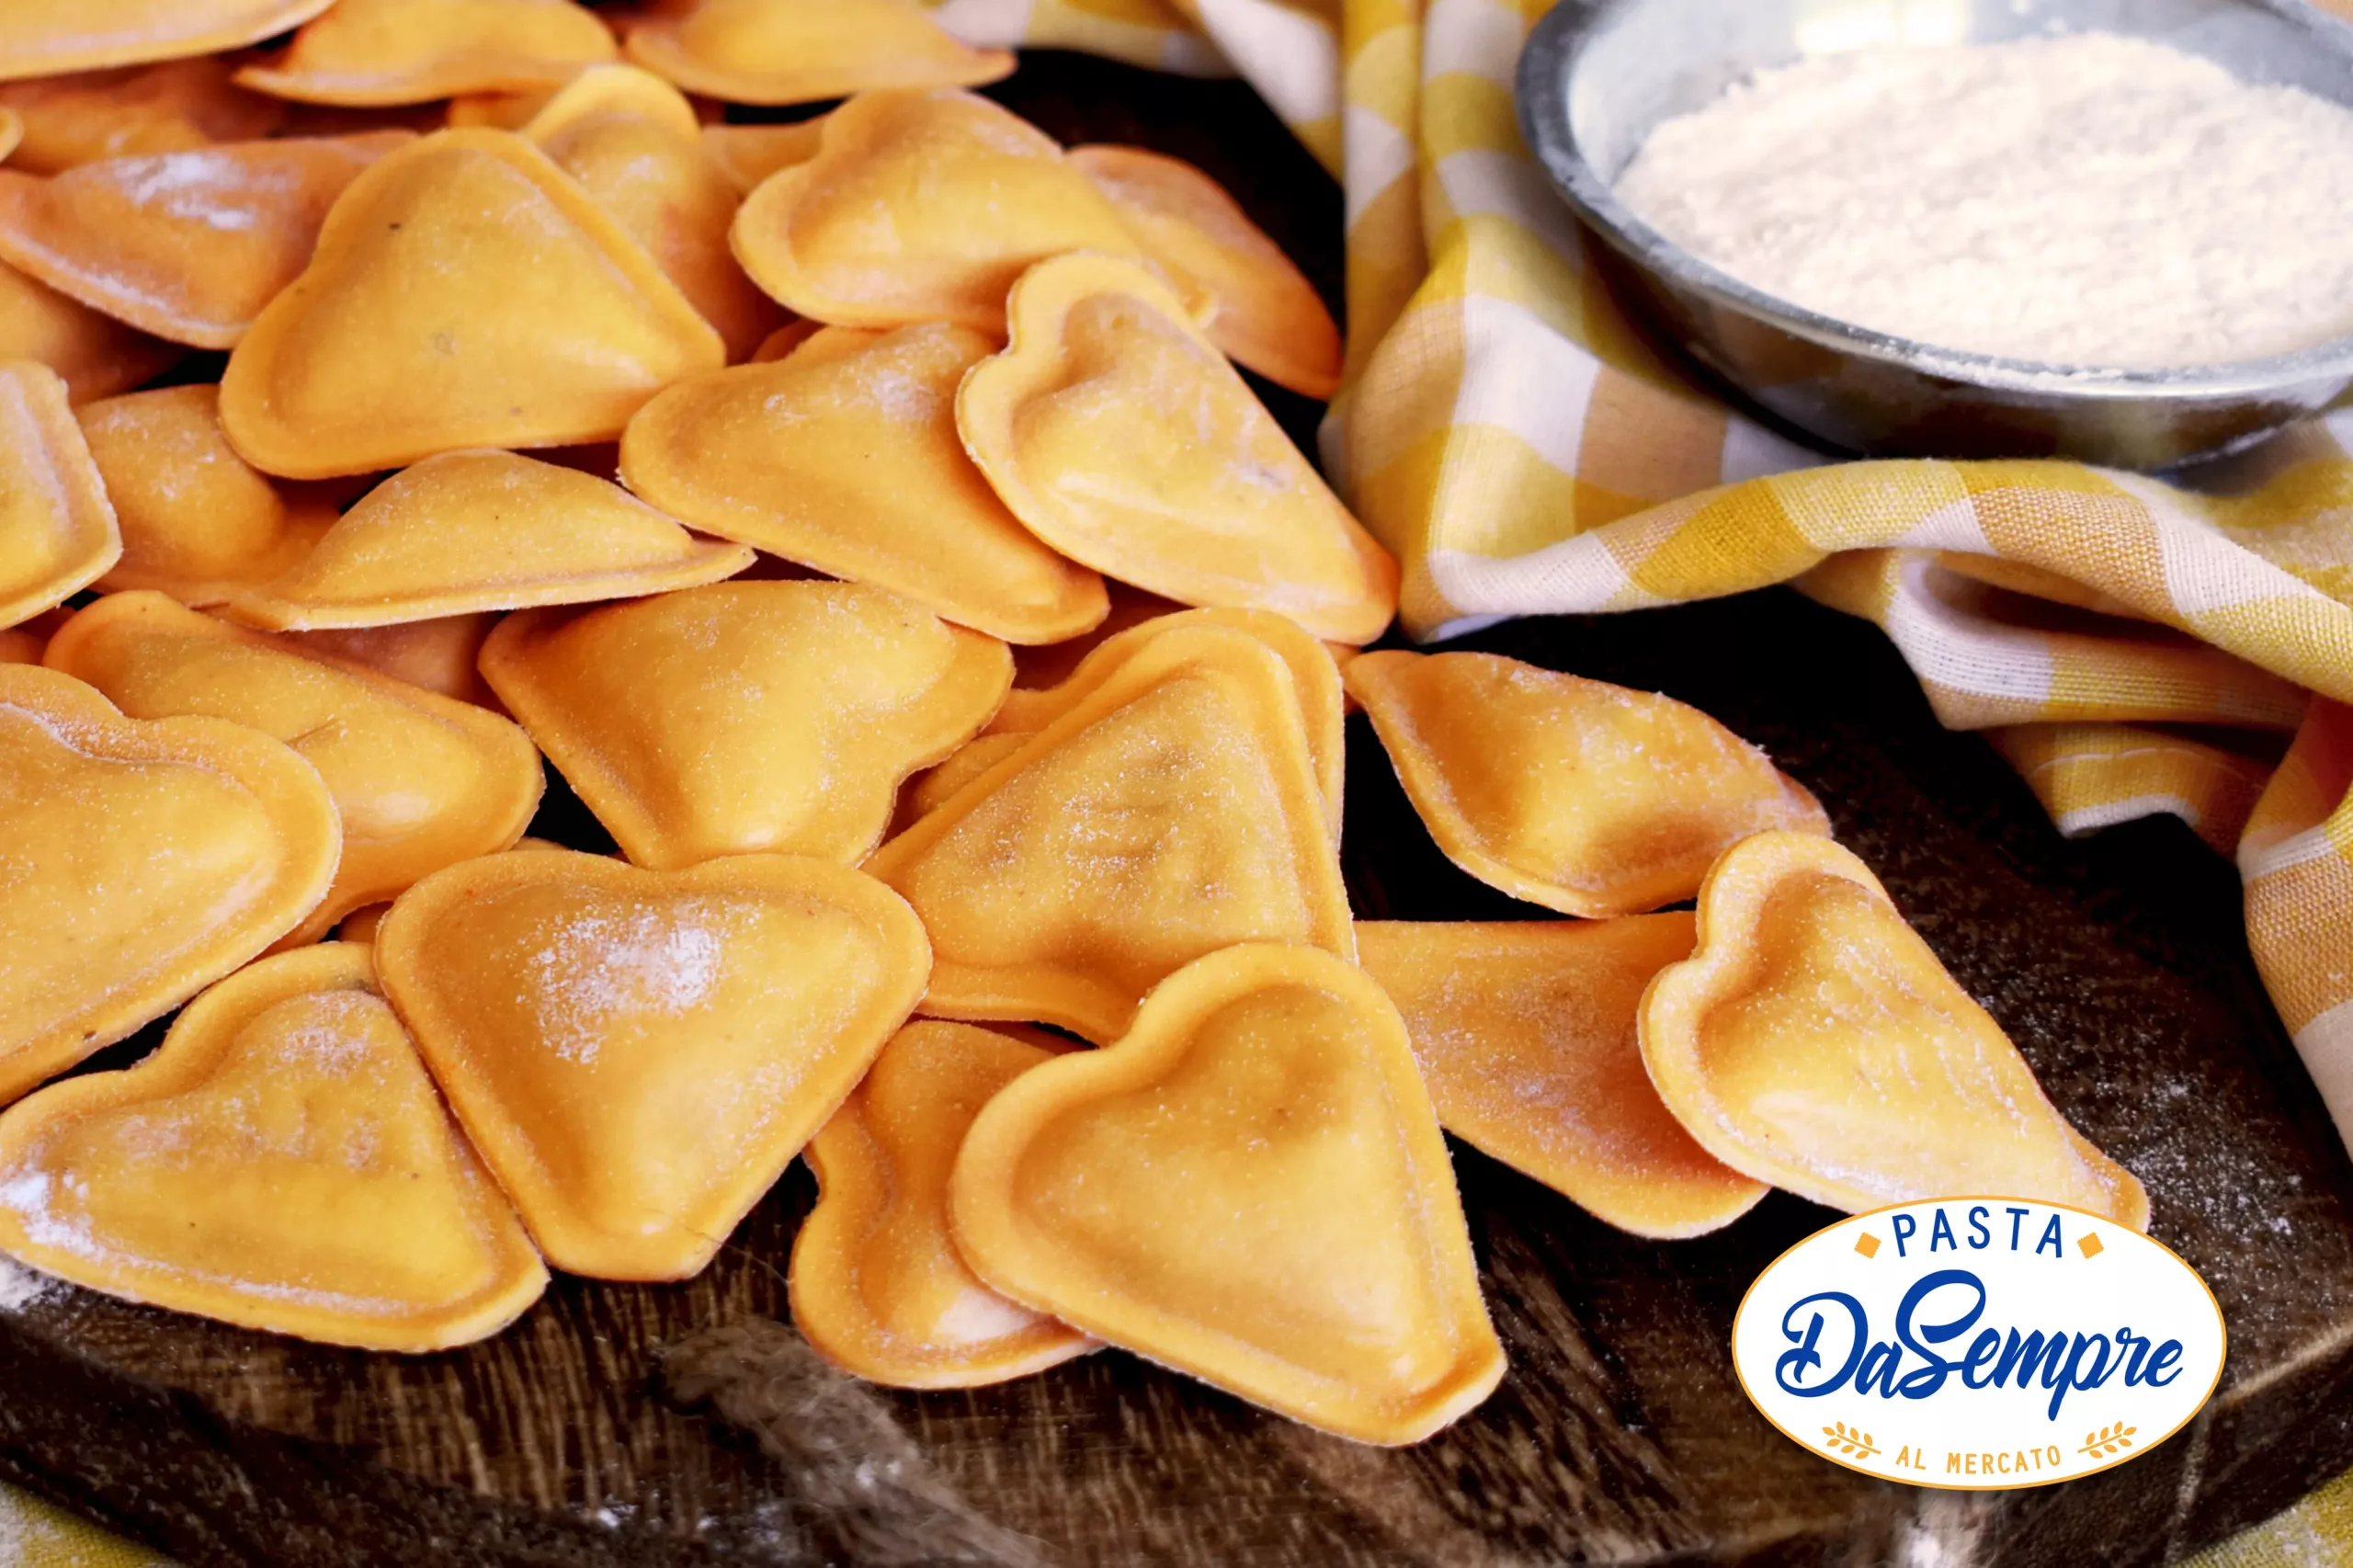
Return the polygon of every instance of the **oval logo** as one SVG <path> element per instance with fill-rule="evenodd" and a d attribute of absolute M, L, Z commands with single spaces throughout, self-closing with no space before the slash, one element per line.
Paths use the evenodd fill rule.
<path fill-rule="evenodd" d="M 1960 1198 L 1896 1206 L 1846 1219 L 1799 1243 L 1765 1269 L 1744 1298 L 1733 1329 L 1733 1363 L 1748 1397 L 1787 1437 L 1835 1462 L 1883 1479 L 1943 1489 L 2012 1489 L 2075 1479 L 2125 1462 L 2168 1438 L 2201 1408 L 2219 1380 L 2227 1341 L 2220 1307 L 2201 1278 L 2168 1248 L 2107 1219 L 2073 1209 L 2017 1199 Z"/>

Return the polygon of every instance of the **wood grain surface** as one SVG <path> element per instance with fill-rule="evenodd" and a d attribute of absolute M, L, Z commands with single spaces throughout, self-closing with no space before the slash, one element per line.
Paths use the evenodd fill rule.
<path fill-rule="evenodd" d="M 1731 1373 L 1727 1334 L 1739 1296 L 1766 1261 L 1832 1216 L 1779 1194 L 1725 1233 L 1692 1243 L 1651 1243 L 1612 1233 L 1560 1198 L 1458 1144 L 1454 1152 L 1487 1292 L 1513 1370 L 1479 1412 L 1418 1449 L 1379 1451 L 1321 1436 L 1115 1352 L 993 1391 L 901 1395 L 826 1370 L 786 1326 L 785 1258 L 813 1187 L 798 1165 L 697 1281 L 640 1288 L 564 1279 L 506 1336 L 464 1352 L 408 1359 L 313 1347 L 62 1290 L 0 1319 L 0 1475 L 161 1546 L 192 1566 L 856 1564 L 1520 1567 L 1588 1562 L 1963 1565 L 2155 1565 L 2255 1520 L 2353 1461 L 2353 1170 L 2273 1015 L 2247 957 L 2232 869 L 2169 818 L 2067 844 L 1982 741 L 1943 732 L 1879 632 L 1779 590 L 1686 608 L 1498 627 L 1460 643 L 1681 697 L 1761 743 L 1810 788 L 1956 975 L 2013 1034 L 2061 1108 L 2149 1185 L 2156 1234 L 2202 1271 L 2224 1307 L 2233 1342 L 2222 1391 L 2196 1423 L 2143 1459 L 2085 1482 L 2009 1494 L 1917 1492 L 1842 1471 L 1777 1434 L 1745 1402 Z M 1210 165 L 1328 287 L 1336 280 L 1338 197 L 1239 85 L 1187 83 L 1045 55 L 996 91 L 1065 140 L 1138 140 Z M 1458 874 L 1430 846 L 1361 719 L 1351 721 L 1345 862 L 1363 918 L 1541 917 Z M 601 847 L 598 832 L 558 785 L 536 831 Z M 154 1040 L 153 1030 L 104 1059 L 118 1067 Z M 1314 411 L 1292 399 L 1280 411 L 1303 430 Z"/>

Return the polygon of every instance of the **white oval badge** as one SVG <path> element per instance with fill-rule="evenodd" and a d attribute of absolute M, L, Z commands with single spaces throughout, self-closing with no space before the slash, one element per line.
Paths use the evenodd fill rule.
<path fill-rule="evenodd" d="M 1733 1362 L 1748 1397 L 1783 1434 L 1832 1461 L 1884 1479 L 1944 1489 L 2011 1489 L 2071 1480 L 2120 1464 L 2169 1437 L 2203 1406 L 2219 1380 L 2227 1341 L 2220 1307 L 2201 1278 L 2166 1246 L 2088 1212 L 2025 1199 L 1961 1198 L 1895 1206 L 1844 1220 L 1799 1243 L 1765 1269 L 1744 1298 L 1733 1328 Z"/>

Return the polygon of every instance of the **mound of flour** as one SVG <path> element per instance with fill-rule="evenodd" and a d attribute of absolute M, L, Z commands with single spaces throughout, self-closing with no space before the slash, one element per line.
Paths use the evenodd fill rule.
<path fill-rule="evenodd" d="M 2284 353 L 2353 333 L 2353 111 L 2296 89 L 2245 85 L 2217 64 L 2146 40 L 2094 33 L 1985 45 L 1874 49 L 1813 59 L 1756 74 L 1704 108 L 1660 124 L 1621 176 L 1616 193 L 1653 227 L 1752 287 L 1832 316 L 1927 344 L 2056 364 L 2144 369 L 2223 362 Z"/>

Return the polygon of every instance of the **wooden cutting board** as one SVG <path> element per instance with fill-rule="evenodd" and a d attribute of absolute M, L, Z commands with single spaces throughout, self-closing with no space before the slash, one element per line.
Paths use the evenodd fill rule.
<path fill-rule="evenodd" d="M 2255 1520 L 2353 1462 L 2353 1170 L 2272 1013 L 2247 957 L 2233 870 L 2169 818 L 2068 845 L 1983 742 L 1938 729 L 1906 669 L 1877 631 L 1779 590 L 1686 608 L 1498 627 L 1460 643 L 1683 698 L 1761 743 L 1810 788 L 1957 976 L 2012 1033 L 2063 1110 L 2148 1183 L 2157 1234 L 2203 1272 L 2227 1313 L 2232 1355 L 2220 1392 L 2198 1422 L 2142 1460 L 2095 1478 L 2040 1491 L 1976 1494 L 1902 1489 L 1837 1468 L 1768 1428 L 1736 1389 L 1726 1344 L 1736 1301 L 1764 1263 L 1832 1216 L 1779 1194 L 1719 1236 L 1665 1244 L 1617 1234 L 1548 1191 L 1458 1144 L 1455 1158 L 1493 1311 L 1513 1363 L 1501 1391 L 1472 1416 L 1415 1449 L 1377 1450 L 1323 1437 L 1111 1351 L 997 1390 L 915 1396 L 865 1387 L 817 1366 L 789 1328 L 784 1267 L 813 1185 L 797 1166 L 699 1280 L 663 1288 L 563 1281 L 510 1333 L 464 1353 L 402 1359 L 309 1346 L 61 1290 L 0 1319 L 0 1475 L 156 1544 L 195 1568 L 392 1565 L 934 1564 L 1529 1568 L 1574 1562 L 1963 1565 L 2157 1564 Z M 1140 140 L 1209 165 L 1328 284 L 1338 198 L 1246 91 L 1039 55 L 1000 94 L 1065 140 Z M 1453 870 L 1428 843 L 1361 719 L 1351 722 L 1345 863 L 1364 918 L 1538 917 Z M 537 830 L 595 848 L 606 842 L 559 786 Z"/>

